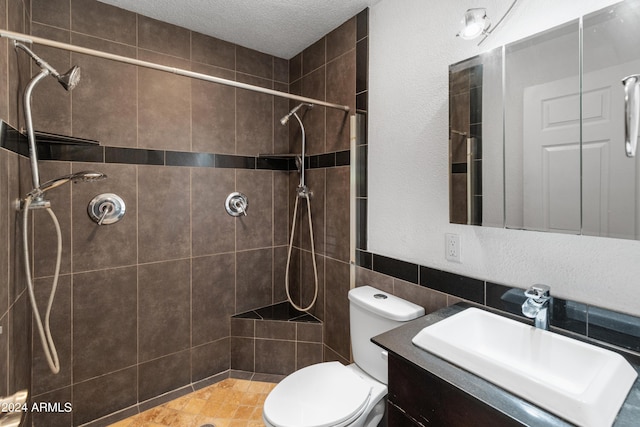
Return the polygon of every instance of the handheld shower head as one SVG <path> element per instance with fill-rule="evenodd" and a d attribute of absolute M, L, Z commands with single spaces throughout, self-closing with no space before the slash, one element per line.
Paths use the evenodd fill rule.
<path fill-rule="evenodd" d="M 62 75 L 56 71 L 53 67 L 41 58 L 25 45 L 15 40 L 14 44 L 16 48 L 19 48 L 26 52 L 36 63 L 43 71 L 45 71 L 57 79 L 60 84 L 68 91 L 73 90 L 80 80 L 80 68 L 77 66 L 73 66 L 72 68 Z"/>
<path fill-rule="evenodd" d="M 288 113 L 282 118 L 281 117 L 280 122 L 283 126 L 287 124 L 291 116 L 296 113 L 299 109 L 305 106 L 309 108 L 313 108 L 314 104 L 308 103 L 301 103 L 295 107 Z"/>
<path fill-rule="evenodd" d="M 101 180 L 108 177 L 104 174 L 99 172 L 89 171 L 82 171 L 76 173 L 67 175 L 53 179 L 42 184 L 39 188 L 34 190 L 39 192 L 41 194 L 52 189 L 56 188 L 69 182 L 89 182 Z"/>

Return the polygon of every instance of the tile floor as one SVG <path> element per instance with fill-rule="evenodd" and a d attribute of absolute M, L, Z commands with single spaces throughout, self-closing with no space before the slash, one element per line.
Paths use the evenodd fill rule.
<path fill-rule="evenodd" d="M 268 393 L 275 387 L 275 383 L 230 378 L 141 413 L 113 424 L 109 427 L 196 427 L 212 425 L 216 427 L 253 427 L 264 426 L 262 419 L 262 407 Z"/>

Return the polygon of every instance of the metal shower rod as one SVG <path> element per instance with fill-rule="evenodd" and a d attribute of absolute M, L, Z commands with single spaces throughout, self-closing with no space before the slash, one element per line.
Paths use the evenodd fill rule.
<path fill-rule="evenodd" d="M 96 50 L 73 45 L 5 30 L 0 30 L 0 37 L 2 37 L 26 43 L 33 43 L 74 52 L 134 65 L 157 70 L 187 77 L 234 87 L 285 98 L 341 110 L 347 112 L 350 110 L 349 106 L 337 104 L 260 87 L 191 71 L 126 57 Z"/>

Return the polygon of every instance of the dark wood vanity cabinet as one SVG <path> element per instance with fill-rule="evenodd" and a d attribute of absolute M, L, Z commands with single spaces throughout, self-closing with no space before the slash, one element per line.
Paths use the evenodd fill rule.
<path fill-rule="evenodd" d="M 520 423 L 426 371 L 397 356 L 390 352 L 388 361 L 389 381 L 387 409 L 388 427 L 441 426 L 458 426 L 462 427 L 477 426 L 489 426 L 493 427 L 510 426 L 522 426 Z"/>

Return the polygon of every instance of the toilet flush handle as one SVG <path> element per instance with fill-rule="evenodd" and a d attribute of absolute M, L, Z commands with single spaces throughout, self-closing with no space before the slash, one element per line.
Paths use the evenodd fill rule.
<path fill-rule="evenodd" d="M 381 353 L 381 358 L 386 361 L 388 360 L 388 351 L 384 350 Z"/>

